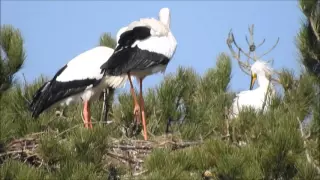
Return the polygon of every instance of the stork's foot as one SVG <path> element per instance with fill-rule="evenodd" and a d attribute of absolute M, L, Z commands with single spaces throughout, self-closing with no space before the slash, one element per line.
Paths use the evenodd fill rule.
<path fill-rule="evenodd" d="M 141 124 L 141 112 L 140 107 L 137 103 L 134 108 L 134 113 L 133 111 L 134 115 L 134 122 L 137 124 Z"/>

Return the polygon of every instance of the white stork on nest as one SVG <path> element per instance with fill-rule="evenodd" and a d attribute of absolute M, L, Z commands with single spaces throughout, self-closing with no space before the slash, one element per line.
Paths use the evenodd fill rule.
<path fill-rule="evenodd" d="M 272 68 L 268 66 L 269 65 L 265 62 L 257 60 L 251 67 L 251 75 L 250 90 L 246 91 L 243 91 L 237 94 L 233 101 L 233 105 L 232 103 L 230 118 L 236 118 L 243 107 L 249 107 L 249 106 L 255 109 L 256 110 L 262 110 L 262 107 L 265 112 L 268 108 L 269 103 L 270 99 L 270 94 L 272 97 L 275 93 L 275 89 L 269 78 L 272 74 L 273 72 Z M 259 86 L 259 87 L 253 90 L 252 89 L 256 80 L 257 79 Z"/>
<path fill-rule="evenodd" d="M 36 118 L 46 109 L 54 107 L 58 105 L 65 106 L 76 102 L 83 101 L 84 105 L 83 113 L 84 119 L 84 124 L 85 128 L 92 128 L 90 112 L 90 102 L 98 99 L 100 95 L 106 87 L 118 88 L 125 85 L 127 78 L 125 75 L 119 76 L 105 76 L 101 73 L 100 66 L 107 61 L 114 51 L 113 49 L 102 46 L 98 46 L 82 53 L 71 60 L 57 72 L 51 80 L 43 84 L 35 93 L 29 107 L 32 112 L 32 117 Z"/>
<path fill-rule="evenodd" d="M 132 22 L 126 27 L 120 29 L 118 33 L 121 33 L 119 40 L 114 53 L 107 62 L 101 66 L 101 69 L 104 74 L 115 76 L 128 75 L 131 88 L 131 93 L 135 104 L 134 111 L 135 119 L 139 119 L 140 114 L 141 112 L 142 118 L 144 135 L 144 139 L 147 140 L 147 132 L 143 98 L 142 93 L 142 82 L 145 77 L 152 74 L 160 72 L 164 73 L 168 64 L 175 52 L 177 46 L 177 42 L 170 29 L 170 10 L 167 8 L 162 8 L 159 13 L 159 20 L 152 18 L 145 18 Z M 133 87 L 131 76 L 135 76 L 139 82 L 140 86 L 140 106 L 137 100 Z"/>

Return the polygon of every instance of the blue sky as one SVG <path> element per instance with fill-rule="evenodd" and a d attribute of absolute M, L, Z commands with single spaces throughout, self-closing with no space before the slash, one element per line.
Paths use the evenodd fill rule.
<path fill-rule="evenodd" d="M 178 66 L 193 67 L 198 73 L 203 74 L 208 67 L 214 66 L 219 52 L 230 52 L 225 42 L 229 31 L 232 27 L 239 44 L 245 47 L 245 36 L 248 32 L 248 25 L 255 24 L 255 35 L 257 43 L 266 38 L 266 42 L 259 52 L 263 52 L 273 45 L 277 38 L 280 37 L 280 41 L 277 47 L 264 61 L 274 57 L 274 69 L 286 68 L 293 69 L 298 73 L 301 69 L 297 57 L 298 50 L 295 45 L 295 38 L 299 30 L 302 17 L 297 1 L 174 1 L 117 1 L 49 1 L 45 2 L 35 1 L 1 1 L 1 24 L 10 24 L 20 29 L 24 37 L 27 56 L 25 65 L 19 76 L 24 73 L 29 83 L 42 74 L 52 77 L 57 70 L 75 56 L 97 45 L 99 37 L 103 32 L 109 32 L 114 36 L 120 28 L 135 20 L 144 17 L 157 17 L 159 9 L 168 6 L 171 10 L 171 28 L 178 42 L 177 50 L 173 60 L 169 64 L 166 73 L 174 72 Z M 233 60 L 233 66 L 231 86 L 233 91 L 248 90 L 250 78 L 240 71 L 235 60 Z M 145 87 L 154 86 L 162 80 L 163 75 L 159 74 L 145 78 Z"/>

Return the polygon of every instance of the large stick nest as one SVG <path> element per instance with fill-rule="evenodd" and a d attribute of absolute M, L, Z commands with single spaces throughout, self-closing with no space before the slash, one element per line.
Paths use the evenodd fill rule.
<path fill-rule="evenodd" d="M 113 139 L 105 155 L 105 159 L 111 159 L 117 163 L 125 164 L 127 166 L 131 169 L 133 173 L 132 175 L 137 176 L 141 174 L 146 171 L 142 166 L 146 157 L 151 153 L 153 149 L 160 148 L 166 148 L 174 151 L 192 146 L 201 144 L 203 142 L 185 142 L 180 140 L 176 140 L 170 135 L 164 135 L 166 136 L 161 136 L 152 141 L 148 141 L 133 139 L 124 139 L 126 140 Z M 47 165 L 41 157 L 37 152 L 39 146 L 40 140 L 40 133 L 36 133 L 25 136 L 27 137 L 12 140 L 11 142 L 6 145 L 0 153 L 0 165 L 7 159 L 11 159 L 18 160 L 31 165 L 35 167 L 40 167 L 43 165 Z"/>

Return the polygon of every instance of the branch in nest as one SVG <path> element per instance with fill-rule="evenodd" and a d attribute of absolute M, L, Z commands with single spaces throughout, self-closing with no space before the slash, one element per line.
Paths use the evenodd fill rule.
<path fill-rule="evenodd" d="M 198 141 L 192 142 L 179 142 L 179 143 L 171 141 L 165 141 L 158 143 L 160 142 L 145 141 L 147 142 L 143 142 L 143 145 L 115 145 L 111 146 L 111 148 L 119 148 L 125 150 L 151 150 L 155 148 L 159 148 L 164 146 L 168 144 L 172 145 L 176 148 L 174 149 L 179 149 L 191 146 L 198 145 L 202 144 L 202 142 L 196 142 Z M 131 141 L 134 143 L 135 144 L 135 141 Z"/>
<path fill-rule="evenodd" d="M 204 142 L 184 142 L 178 143 L 171 141 L 166 141 L 159 144 L 159 146 L 162 146 L 167 144 L 171 144 L 173 146 L 172 149 L 173 150 L 181 149 L 184 148 L 188 147 L 202 144 Z"/>
<path fill-rule="evenodd" d="M 133 176 L 138 176 L 143 174 L 149 171 L 147 170 L 142 171 L 137 173 L 134 173 Z"/>
<path fill-rule="evenodd" d="M 147 146 L 137 146 L 123 145 L 113 145 L 115 146 L 111 146 L 111 148 L 118 148 L 126 150 L 133 150 L 140 149 L 147 150 L 151 150 L 154 148 Z"/>
<path fill-rule="evenodd" d="M 125 157 L 119 154 L 113 153 L 109 151 L 110 152 L 105 153 L 109 156 L 115 158 L 119 160 L 123 160 L 131 164 L 140 163 L 145 162 L 142 160 L 136 161 L 132 159 Z"/>

